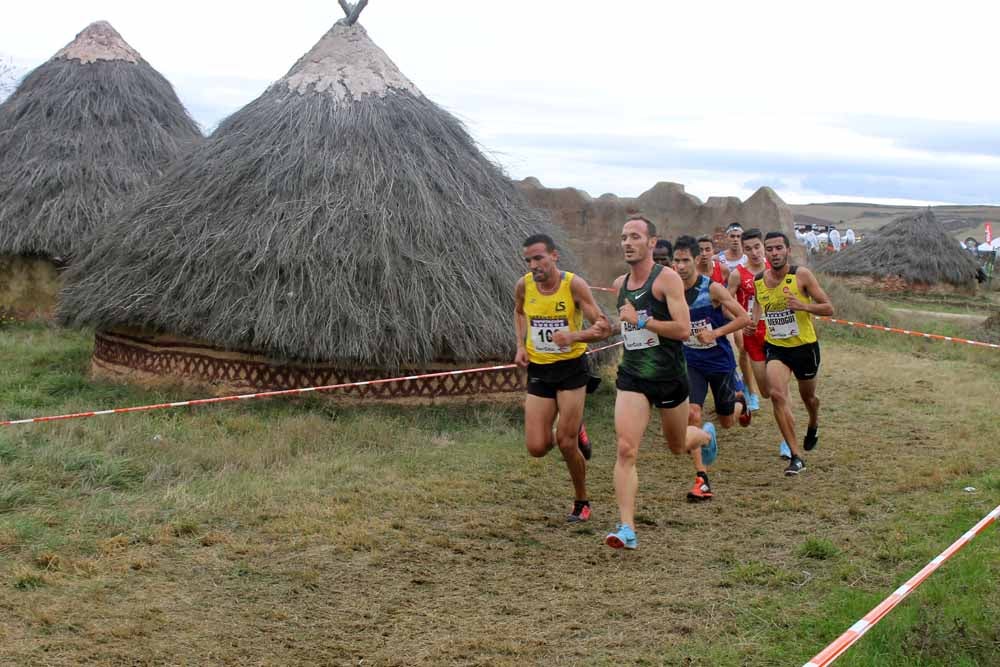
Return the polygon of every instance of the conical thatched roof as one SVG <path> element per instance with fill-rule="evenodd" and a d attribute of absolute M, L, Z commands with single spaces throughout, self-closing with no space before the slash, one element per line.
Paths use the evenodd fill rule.
<path fill-rule="evenodd" d="M 202 136 L 166 79 L 155 70 L 105 21 L 92 23 L 54 57 L 28 74 L 13 94 L 0 107 L 0 253 L 65 257 L 78 253 L 89 232 L 109 219 L 125 202 Z"/>
<path fill-rule="evenodd" d="M 383 368 L 441 360 L 506 359 L 513 351 L 513 285 L 524 269 L 519 246 L 528 234 L 552 229 L 528 206 L 499 168 L 481 153 L 460 122 L 425 97 L 369 38 L 363 27 L 341 21 L 281 78 L 250 104 L 224 121 L 213 135 L 144 196 L 78 264 L 63 299 L 61 318 L 74 325 L 131 326 L 192 337 L 223 347 L 254 350 L 280 358 L 376 365 Z"/>
<path fill-rule="evenodd" d="M 845 276 L 870 276 L 880 278 L 901 277 L 908 282 L 929 285 L 944 283 L 965 287 L 975 283 L 977 264 L 940 225 L 931 211 L 928 209 L 918 214 L 899 218 L 887 224 L 875 232 L 866 236 L 864 240 L 824 259 L 817 266 L 818 270 L 834 275 Z"/>

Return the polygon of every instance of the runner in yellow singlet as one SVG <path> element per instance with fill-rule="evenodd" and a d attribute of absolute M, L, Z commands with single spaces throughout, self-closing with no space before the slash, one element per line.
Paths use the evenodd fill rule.
<path fill-rule="evenodd" d="M 554 446 L 558 446 L 566 463 L 574 487 L 575 501 L 567 522 L 587 521 L 591 513 L 586 487 L 586 461 L 591 456 L 591 446 L 582 422 L 586 391 L 590 376 L 586 354 L 587 343 L 603 340 L 611 334 L 610 323 L 595 302 L 590 286 L 581 277 L 558 269 L 558 252 L 552 239 L 542 233 L 525 239 L 523 255 L 530 271 L 515 286 L 515 328 L 517 339 L 516 363 L 528 370 L 527 396 L 525 402 L 525 435 L 528 452 L 535 457 L 545 456 Z M 552 429 L 558 414 L 559 419 L 554 438 Z M 589 328 L 582 327 L 584 317 L 591 323 Z"/>
<path fill-rule="evenodd" d="M 771 266 L 754 277 L 756 296 L 752 318 L 753 326 L 763 318 L 766 325 L 765 348 L 767 382 L 778 427 L 792 454 L 784 474 L 796 475 L 805 468 L 796 437 L 794 420 L 789 404 L 789 387 L 791 375 L 795 374 L 801 397 L 809 416 L 808 428 L 803 444 L 804 450 L 812 450 L 818 442 L 819 399 L 816 395 L 817 378 L 820 362 L 820 349 L 813 322 L 813 315 L 832 316 L 834 307 L 811 271 L 806 268 L 788 264 L 789 240 L 784 233 L 771 231 L 764 236 L 764 246 L 767 259 Z"/>

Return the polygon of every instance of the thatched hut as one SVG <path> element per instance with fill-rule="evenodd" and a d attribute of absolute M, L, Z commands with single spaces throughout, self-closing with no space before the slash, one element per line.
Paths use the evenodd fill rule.
<path fill-rule="evenodd" d="M 896 219 L 865 237 L 863 241 L 821 259 L 816 265 L 817 270 L 844 278 L 848 284 L 868 290 L 881 292 L 908 292 L 975 293 L 977 265 L 970 255 L 944 229 L 928 209 L 920 213 Z"/>
<path fill-rule="evenodd" d="M 59 312 L 65 323 L 98 327 L 94 372 L 153 382 L 164 379 L 211 386 L 219 391 L 291 387 L 384 377 L 390 373 L 512 360 L 513 284 L 524 271 L 519 245 L 529 233 L 552 230 L 493 162 L 481 153 L 461 123 L 427 98 L 350 17 L 335 24 L 304 57 L 258 98 L 222 122 L 214 134 L 144 195 L 73 268 Z M 362 388 L 353 395 L 401 398 L 517 391 L 521 386 L 520 374 L 508 371 Z"/>
<path fill-rule="evenodd" d="M 106 21 L 92 23 L 48 61 L 29 73 L 0 108 L 0 280 L 0 307 L 43 313 L 53 308 L 59 282 L 55 268 L 85 250 L 91 231 L 105 223 L 137 192 L 145 188 L 165 167 L 202 137 L 198 127 L 185 110 L 168 81 L 142 58 Z"/>

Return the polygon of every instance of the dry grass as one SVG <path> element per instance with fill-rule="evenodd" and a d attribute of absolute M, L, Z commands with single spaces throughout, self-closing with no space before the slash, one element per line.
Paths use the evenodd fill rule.
<path fill-rule="evenodd" d="M 147 63 L 103 60 L 87 63 L 55 57 L 26 75 L 15 92 L 0 105 L 0 252 L 18 255 L 68 258 L 91 247 L 90 235 L 104 227 L 132 198 L 162 174 L 169 164 L 201 140 L 201 133 L 180 102 L 169 82 Z"/>
<path fill-rule="evenodd" d="M 513 308 L 513 285 L 525 272 L 520 243 L 531 234 L 545 231 L 558 239 L 562 235 L 523 199 L 497 164 L 481 153 L 461 122 L 423 96 L 397 91 L 382 97 L 368 94 L 341 106 L 327 93 L 311 90 L 301 95 L 280 82 L 224 121 L 207 141 L 184 158 L 115 220 L 71 268 L 58 310 L 65 323 L 103 328 L 129 326 L 187 336 L 222 347 L 257 351 L 273 358 L 337 363 L 386 368 L 425 365 L 436 360 L 492 360 L 513 358 L 514 348 L 507 321 Z M 573 258 L 564 252 L 565 267 L 573 268 Z"/>
<path fill-rule="evenodd" d="M 0 432 L 0 490 L 26 487 L 0 514 L 0 664 L 235 665 L 793 664 L 802 662 L 846 625 L 797 637 L 805 620 L 835 615 L 828 603 L 838 595 L 886 594 L 968 526 L 953 524 L 956 510 L 981 515 L 997 503 L 1000 426 L 992 416 L 998 376 L 963 361 L 930 359 L 838 341 L 825 346 L 820 396 L 824 400 L 821 443 L 800 479 L 784 479 L 769 409 L 749 429 L 724 432 L 713 480 L 718 498 L 705 506 L 682 501 L 691 477 L 689 465 L 667 454 L 651 429 L 640 457 L 639 551 L 620 554 L 600 544 L 615 519 L 611 482 L 613 390 L 606 383 L 590 403 L 588 421 L 596 451 L 590 470 L 595 519 L 583 528 L 566 526 L 570 484 L 556 457 L 533 461 L 523 452 L 518 408 L 344 409 L 308 402 L 119 417 Z M 983 492 L 961 493 L 970 482 Z"/>

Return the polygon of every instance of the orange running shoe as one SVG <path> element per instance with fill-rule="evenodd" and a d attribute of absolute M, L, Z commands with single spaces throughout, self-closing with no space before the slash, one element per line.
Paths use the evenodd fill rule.
<path fill-rule="evenodd" d="M 699 502 L 712 499 L 713 495 L 710 485 L 708 481 L 699 476 L 696 476 L 696 480 L 691 490 L 687 495 L 687 499 L 692 502 Z"/>
<path fill-rule="evenodd" d="M 585 522 L 589 520 L 591 515 L 591 508 L 588 501 L 574 501 L 574 506 L 572 511 L 567 518 L 567 523 L 574 523 Z"/>

